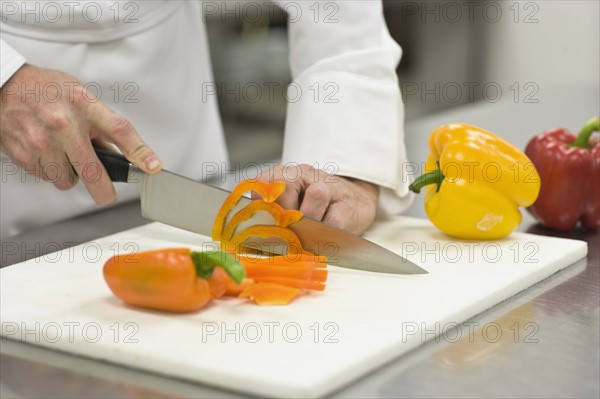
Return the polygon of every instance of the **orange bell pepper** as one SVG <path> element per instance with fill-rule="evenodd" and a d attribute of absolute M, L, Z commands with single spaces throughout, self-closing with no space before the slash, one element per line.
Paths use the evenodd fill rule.
<path fill-rule="evenodd" d="M 106 282 L 114 295 L 129 305 L 176 312 L 189 312 L 202 308 L 214 297 L 221 296 L 225 291 L 222 275 L 218 271 L 216 276 L 214 272 L 220 266 L 234 282 L 241 283 L 245 276 L 244 267 L 230 255 L 223 252 L 193 252 L 186 248 L 172 248 L 129 254 L 115 255 L 104 264 L 103 273 Z"/>
<path fill-rule="evenodd" d="M 271 203 L 275 201 L 283 192 L 286 186 L 286 182 L 275 182 L 269 183 L 258 180 L 244 180 L 237 185 L 233 191 L 224 202 L 219 211 L 216 217 L 212 232 L 212 239 L 220 242 L 227 216 L 235 207 L 245 192 L 250 191 L 255 191 L 261 196 L 264 201 Z"/>

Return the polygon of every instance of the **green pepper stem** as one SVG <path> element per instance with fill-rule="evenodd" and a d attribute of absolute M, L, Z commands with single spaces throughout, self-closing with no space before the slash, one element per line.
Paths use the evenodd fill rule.
<path fill-rule="evenodd" d="M 206 279 L 210 279 L 216 267 L 221 267 L 238 285 L 245 278 L 245 270 L 242 264 L 238 262 L 234 256 L 222 251 L 192 251 L 190 254 L 194 264 L 197 276 Z"/>
<path fill-rule="evenodd" d="M 428 185 L 433 184 L 437 184 L 437 191 L 439 191 L 441 183 L 445 178 L 438 166 L 438 168 L 434 171 L 426 173 L 418 177 L 409 187 L 410 191 L 416 193 L 420 193 L 421 188 Z"/>
<path fill-rule="evenodd" d="M 578 147 L 583 148 L 590 149 L 591 147 L 589 140 L 592 134 L 597 131 L 600 131 L 600 117 L 594 117 L 587 122 L 581 130 L 571 147 Z"/>

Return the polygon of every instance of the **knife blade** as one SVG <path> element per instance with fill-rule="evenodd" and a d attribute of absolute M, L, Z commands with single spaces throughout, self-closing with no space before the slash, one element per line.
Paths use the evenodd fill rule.
<path fill-rule="evenodd" d="M 142 217 L 210 237 L 212 233 L 212 225 L 221 206 L 230 193 L 226 190 L 196 181 L 165 170 L 149 175 L 128 162 L 124 156 L 111 151 L 95 148 L 97 154 L 112 181 L 135 185 L 140 193 Z M 404 274 L 427 274 L 425 270 L 403 257 L 361 237 L 304 216 L 300 221 L 287 226 L 296 233 L 305 249 L 328 257 L 328 264 L 347 268 L 381 273 Z M 261 224 L 274 224 L 272 220 L 260 211 L 243 226 Z M 266 249 L 275 253 L 280 253 L 286 248 L 271 243 Z M 252 201 L 248 197 L 242 197 L 238 205 L 245 206 Z"/>

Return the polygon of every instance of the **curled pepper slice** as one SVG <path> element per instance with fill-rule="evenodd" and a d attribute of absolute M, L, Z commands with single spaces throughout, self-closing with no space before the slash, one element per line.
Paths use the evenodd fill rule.
<path fill-rule="evenodd" d="M 103 272 L 105 280 L 114 295 L 129 305 L 176 312 L 190 312 L 201 308 L 207 304 L 213 297 L 222 295 L 224 291 L 221 287 L 222 276 L 218 274 L 213 277 L 215 268 L 221 267 L 230 279 L 238 283 L 242 282 L 245 276 L 245 271 L 242 265 L 231 255 L 220 251 L 206 252 L 193 252 L 186 248 L 170 248 L 165 249 L 127 254 L 119 254 L 109 259 L 104 265 Z"/>
<path fill-rule="evenodd" d="M 328 273 L 325 262 L 327 257 L 316 256 L 304 250 L 298 236 L 287 226 L 300 220 L 304 214 L 295 210 L 286 210 L 273 202 L 285 189 L 285 182 L 264 183 L 260 182 L 260 187 L 254 188 L 255 181 L 243 181 L 234 191 L 222 206 L 213 226 L 213 239 L 221 241 L 221 248 L 235 255 L 244 265 L 248 277 L 242 285 L 230 284 L 225 291 L 228 296 L 238 293 L 241 298 L 247 297 L 261 305 L 287 304 L 304 290 L 324 290 Z M 241 254 L 243 248 L 244 253 L 253 252 L 253 247 L 248 240 L 253 237 L 264 239 L 275 237 L 287 243 L 287 256 L 254 257 Z M 236 233 L 238 226 L 259 211 L 267 211 L 273 218 L 276 225 L 254 225 Z M 257 191 L 264 199 L 256 200 L 240 210 L 227 222 L 227 217 L 239 200 L 242 194 L 249 190 Z M 257 249 L 262 252 L 265 242 L 261 240 Z"/>
<path fill-rule="evenodd" d="M 221 239 L 225 241 L 231 240 L 234 233 L 239 224 L 253 216 L 256 213 L 260 211 L 265 211 L 269 212 L 278 226 L 285 227 L 300 220 L 303 216 L 302 212 L 295 210 L 286 210 L 279 205 L 273 202 L 269 202 L 262 200 L 256 200 L 236 213 L 227 224 L 222 234 Z"/>
<path fill-rule="evenodd" d="M 245 192 L 254 191 L 260 195 L 264 201 L 271 203 L 277 199 L 282 194 L 285 189 L 286 183 L 280 181 L 269 183 L 258 180 L 244 180 L 238 184 L 222 205 L 215 219 L 212 232 L 212 239 L 215 241 L 220 241 L 227 216 L 236 205 Z"/>

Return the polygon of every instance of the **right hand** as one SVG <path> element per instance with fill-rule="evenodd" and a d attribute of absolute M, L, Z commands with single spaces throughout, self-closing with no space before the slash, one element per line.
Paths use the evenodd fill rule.
<path fill-rule="evenodd" d="M 115 143 L 128 160 L 150 174 L 160 171 L 161 163 L 158 157 L 142 140 L 130 122 L 114 112 L 88 92 L 76 78 L 64 72 L 23 65 L 0 90 L 0 149 L 27 172 L 52 183 L 61 190 L 71 189 L 76 183 L 79 176 L 95 201 L 101 205 L 116 201 L 116 192 L 104 168 L 95 154 L 91 140 L 104 147 L 109 143 Z"/>

